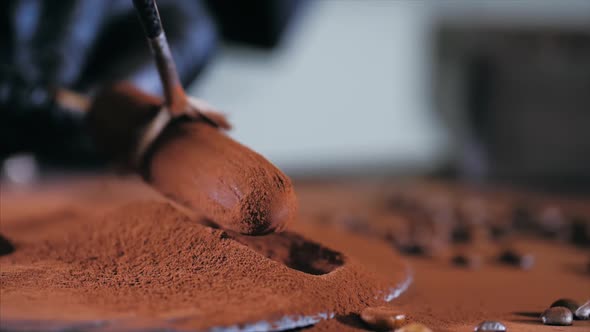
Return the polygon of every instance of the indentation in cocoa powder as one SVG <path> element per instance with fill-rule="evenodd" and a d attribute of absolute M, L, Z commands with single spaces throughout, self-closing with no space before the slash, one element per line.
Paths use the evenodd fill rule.
<path fill-rule="evenodd" d="M 290 232 L 285 232 L 270 234 L 263 236 L 250 236 L 244 235 L 234 232 L 228 231 L 229 237 L 272 260 L 282 263 L 288 267 L 308 274 L 317 275 L 323 275 L 333 271 L 345 263 L 344 255 L 339 252 L 332 250 L 317 243 L 309 240 L 298 234 Z"/>
<path fill-rule="evenodd" d="M 209 227 L 215 229 L 221 229 L 221 228 L 218 224 L 211 220 L 206 218 L 195 219 L 196 222 L 204 226 Z"/>
<path fill-rule="evenodd" d="M 15 249 L 14 245 L 6 238 L 0 234 L 0 256 L 11 254 Z"/>

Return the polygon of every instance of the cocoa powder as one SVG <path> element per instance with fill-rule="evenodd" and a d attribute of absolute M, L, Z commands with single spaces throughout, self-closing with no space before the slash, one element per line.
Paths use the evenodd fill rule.
<path fill-rule="evenodd" d="M 262 156 L 232 139 L 220 130 L 205 122 L 179 121 L 170 125 L 157 140 L 146 159 L 145 180 L 166 196 L 227 229 L 246 234 L 259 235 L 284 229 L 295 216 L 297 208 L 297 200 L 290 179 Z"/>
<path fill-rule="evenodd" d="M 83 328 L 87 326 L 120 330 L 139 328 L 206 329 L 217 327 L 232 327 L 265 326 L 272 329 L 305 325 L 323 318 L 359 311 L 367 305 L 380 304 L 407 279 L 407 271 L 397 255 L 381 244 L 371 244 L 361 238 L 334 230 L 303 227 L 305 235 L 289 232 L 253 237 L 206 226 L 199 220 L 189 218 L 161 199 L 127 204 L 105 215 L 88 203 L 99 198 L 115 203 L 136 200 L 124 184 L 94 187 L 95 194 L 77 188 L 62 206 L 35 212 L 36 216 L 45 215 L 31 223 L 26 211 L 27 207 L 36 204 L 35 194 L 23 200 L 10 200 L 11 195 L 3 194 L 4 203 L 10 202 L 11 209 L 2 212 L 2 232 L 18 243 L 16 252 L 0 258 L 2 284 L 0 314 L 3 328 L 21 328 L 29 322 L 44 322 L 39 327 Z M 369 268 L 358 262 L 375 252 L 381 252 L 377 257 L 368 258 Z M 38 195 L 38 201 L 48 201 L 51 191 Z M 54 213 L 68 207 L 75 209 L 72 213 Z M 379 272 L 370 266 L 387 266 Z M 75 197 L 77 192 L 86 192 L 82 197 Z M 152 196 L 141 192 L 140 198 Z M 313 241 L 308 235 L 316 234 Z"/>
<path fill-rule="evenodd" d="M 127 170 L 141 171 L 145 180 L 168 197 L 225 228 L 245 234 L 259 235 L 282 230 L 294 218 L 297 208 L 297 202 L 291 180 L 264 157 L 227 136 L 223 130 L 230 127 L 223 115 L 208 111 L 196 120 L 187 116 L 177 118 L 167 125 L 151 145 L 141 161 L 136 160 L 139 148 L 143 144 L 146 130 L 154 120 L 162 105 L 161 99 L 144 93 L 128 83 L 123 82 L 107 87 L 96 95 L 87 117 L 88 126 L 98 149 L 113 162 Z"/>
<path fill-rule="evenodd" d="M 470 249 L 482 256 L 480 269 L 462 269 L 450 264 L 445 251 L 453 248 L 440 247 L 440 257 L 398 257 L 392 241 L 403 234 L 410 220 L 383 205 L 392 190 L 410 193 L 425 185 L 371 180 L 330 182 L 322 181 L 295 182 L 301 207 L 298 219 L 286 232 L 258 237 L 245 236 L 202 226 L 201 221 L 187 218 L 166 204 L 160 195 L 136 179 L 94 177 L 60 182 L 57 186 L 36 186 L 28 190 L 10 190 L 10 186 L 2 184 L 0 198 L 0 233 L 14 244 L 15 252 L 0 257 L 0 329 L 41 330 L 123 330 L 197 330 L 215 326 L 260 330 L 292 327 L 294 323 L 309 324 L 323 317 L 308 313 L 317 308 L 334 313 L 333 319 L 324 320 L 304 331 L 358 331 L 366 328 L 358 314 L 367 306 L 382 305 L 385 295 L 401 295 L 387 305 L 406 314 L 408 321 L 423 323 L 434 331 L 471 331 L 483 320 L 501 321 L 511 331 L 533 332 L 543 328 L 539 315 L 556 299 L 564 297 L 583 302 L 590 297 L 586 250 L 564 243 L 514 234 L 509 238 L 519 251 L 533 253 L 538 258 L 531 270 L 522 270 L 496 263 L 499 245 L 492 240 L 483 243 L 459 244 L 460 249 Z M 451 197 L 457 186 L 439 184 L 434 188 L 423 188 L 425 193 Z M 590 201 L 586 199 L 563 206 L 565 212 L 587 213 Z M 342 216 L 356 216 L 365 231 L 350 230 L 350 222 Z M 576 321 L 568 330 L 588 331 L 590 321 Z M 410 285 L 406 292 L 396 292 L 382 286 Z M 502 192 L 499 196 L 486 198 L 486 203 L 509 198 L 510 193 Z M 413 282 L 409 285 L 404 260 L 412 267 Z M 370 289 L 379 289 L 377 298 L 368 296 Z M 449 229 L 435 232 L 449 236 Z M 201 258 L 190 259 L 196 252 Z M 511 222 L 494 218 L 494 222 Z M 522 194 L 528 200 L 534 195 Z M 119 258 L 117 248 L 124 250 Z"/>

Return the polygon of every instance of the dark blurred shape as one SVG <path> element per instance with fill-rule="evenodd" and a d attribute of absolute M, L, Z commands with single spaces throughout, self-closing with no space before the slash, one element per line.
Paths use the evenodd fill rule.
<path fill-rule="evenodd" d="M 13 2 L 9 12 L 13 35 L 13 63 L 26 81 L 63 86 L 71 86 L 78 80 L 90 53 L 94 42 L 99 34 L 99 30 L 104 23 L 105 15 L 108 10 L 109 1 L 86 1 L 66 0 L 56 3 L 41 1 L 24 0 Z"/>
<path fill-rule="evenodd" d="M 246 1 L 224 0 L 205 0 L 212 13 L 219 23 L 223 37 L 232 41 L 255 45 L 260 47 L 269 48 L 273 47 L 279 44 L 284 33 L 293 19 L 297 11 L 303 4 L 307 0 L 266 0 Z"/>
<path fill-rule="evenodd" d="M 582 217 L 574 217 L 571 223 L 571 242 L 575 245 L 581 247 L 590 247 L 590 223 Z"/>
<path fill-rule="evenodd" d="M 48 161 L 59 160 L 64 163 L 76 162 L 77 160 L 95 161 L 89 141 L 84 134 L 83 121 L 83 114 L 69 111 L 64 109 L 57 104 L 49 87 L 40 83 L 26 82 L 21 75 L 3 65 L 0 75 L 0 143 L 0 160 L 14 153 L 25 152 L 34 152 L 41 158 Z"/>
<path fill-rule="evenodd" d="M 472 235 L 469 228 L 465 225 L 461 223 L 460 223 L 453 227 L 453 228 L 451 232 L 451 241 L 454 243 L 468 243 L 472 241 Z"/>
<path fill-rule="evenodd" d="M 454 255 L 451 259 L 451 263 L 456 266 L 460 267 L 471 268 L 471 269 L 478 268 L 481 266 L 482 261 L 481 256 L 475 253 L 462 253 Z"/>
<path fill-rule="evenodd" d="M 157 72 L 131 0 L 75 0 L 53 1 L 31 0 L 0 1 L 0 123 L 0 160 L 20 151 L 33 153 L 41 163 L 58 165 L 93 166 L 101 163 L 83 124 L 84 113 L 64 109 L 56 100 L 56 89 L 69 89 L 90 96 L 103 86 L 116 81 L 127 80 L 146 93 L 161 94 L 161 86 Z M 271 47 L 278 44 L 296 10 L 304 0 L 208 1 L 213 18 L 200 0 L 159 0 L 157 3 L 163 24 L 182 83 L 185 87 L 193 82 L 214 55 L 218 38 L 216 24 L 227 38 L 256 46 Z"/>
<path fill-rule="evenodd" d="M 143 31 L 132 5 L 132 0 L 116 0 L 125 2 L 125 10 L 119 9 L 119 14 L 106 26 L 99 37 L 95 51 L 91 57 L 84 73 L 84 79 L 80 84 L 80 88 L 84 90 L 94 89 L 105 83 L 125 79 L 146 92 L 154 94 L 161 94 L 161 85 L 157 71 L 145 39 Z M 217 42 L 217 36 L 214 24 L 208 13 L 198 1 L 157 1 L 162 21 L 183 86 L 187 86 L 194 82 L 202 70 L 214 55 Z"/>
<path fill-rule="evenodd" d="M 530 254 L 521 254 L 511 249 L 507 249 L 503 251 L 498 255 L 498 262 L 504 264 L 513 266 L 518 267 L 522 269 L 530 269 L 534 264 L 534 256 Z"/>
<path fill-rule="evenodd" d="M 590 61 L 590 29 L 582 27 L 525 27 L 450 25 L 440 27 L 438 34 L 438 89 L 443 111 L 451 125 L 461 148 L 456 165 L 460 175 L 471 180 L 491 180 L 545 189 L 590 192 Z"/>
<path fill-rule="evenodd" d="M 0 234 L 0 256 L 8 255 L 9 254 L 13 252 L 14 252 L 14 246 L 10 241 Z"/>
<path fill-rule="evenodd" d="M 85 113 L 64 109 L 56 99 L 56 89 L 70 89 L 90 96 L 100 87 L 115 81 L 128 80 L 144 91 L 157 94 L 161 92 L 161 84 L 148 47 L 130 0 L 70 0 L 55 2 L 36 0 L 13 0 L 0 3 L 1 14 L 0 39 L 3 46 L 0 51 L 0 159 L 19 152 L 30 152 L 35 154 L 38 160 L 47 164 L 70 165 L 95 165 L 101 161 L 91 144 L 83 120 Z M 198 0 L 160 0 L 158 4 L 174 57 L 184 85 L 192 83 L 214 53 L 217 37 L 213 22 Z"/>

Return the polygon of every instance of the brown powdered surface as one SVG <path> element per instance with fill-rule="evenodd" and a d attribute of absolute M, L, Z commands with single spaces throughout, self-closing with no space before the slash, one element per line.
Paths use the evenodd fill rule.
<path fill-rule="evenodd" d="M 485 320 L 497 320 L 503 322 L 510 331 L 528 332 L 575 331 L 590 331 L 590 321 L 574 321 L 573 326 L 561 327 L 542 325 L 539 318 L 541 314 L 551 303 L 560 298 L 572 298 L 581 303 L 590 298 L 590 269 L 588 265 L 590 255 L 589 246 L 578 247 L 558 239 L 543 239 L 529 235 L 516 235 L 508 242 L 520 252 L 532 254 L 536 259 L 532 268 L 525 270 L 496 263 L 496 256 L 504 246 L 480 239 L 466 244 L 449 244 L 437 246 L 435 252 L 428 255 L 408 255 L 404 257 L 413 271 L 413 282 L 409 289 L 389 305 L 399 312 L 405 313 L 410 321 L 424 323 L 434 331 L 451 332 L 471 332 L 478 323 Z M 408 193 L 425 191 L 445 199 L 451 199 L 461 187 L 449 184 L 426 185 L 414 183 L 404 186 L 402 182 L 362 181 L 312 182 L 296 185 L 301 207 L 301 223 L 321 224 L 326 226 L 336 225 L 379 242 L 387 242 L 396 237 L 406 238 L 409 226 L 420 222 L 384 208 L 392 191 Z M 369 330 L 355 313 L 320 322 L 308 331 L 364 331 Z M 558 196 L 540 200 L 547 201 L 552 206 L 564 206 L 564 215 L 574 211 L 579 214 L 590 211 L 590 199 L 580 199 L 573 201 L 565 201 Z M 472 269 L 453 265 L 450 260 L 451 255 L 460 251 L 481 254 L 482 263 L 480 267 Z M 468 198 L 487 202 L 512 198 L 512 194 L 502 192 L 489 198 L 474 191 L 465 193 Z M 532 201 L 536 195 L 525 193 L 517 198 Z M 446 235 L 442 228 L 435 232 L 435 237 Z M 586 233 L 590 228 L 590 220 L 586 219 Z M 430 244 L 438 243 L 431 240 Z"/>
<path fill-rule="evenodd" d="M 582 303 L 590 297 L 589 247 L 577 247 L 556 237 L 544 239 L 526 234 L 517 234 L 510 238 L 511 245 L 520 252 L 535 255 L 535 264 L 527 270 L 497 263 L 496 256 L 503 246 L 491 241 L 440 245 L 430 254 L 398 257 L 395 239 L 408 237 L 408 226 L 421 223 L 387 207 L 392 189 L 402 189 L 399 183 L 362 181 L 337 183 L 321 182 L 300 183 L 296 185 L 301 207 L 298 222 L 292 224 L 291 231 L 259 237 L 248 237 L 205 227 L 171 209 L 157 194 L 137 181 L 107 179 L 78 180 L 71 184 L 16 192 L 3 185 L 0 200 L 0 233 L 15 245 L 15 253 L 0 257 L 0 328 L 5 329 L 16 318 L 40 319 L 55 316 L 82 322 L 76 330 L 87 330 L 164 327 L 181 330 L 207 326 L 215 319 L 231 325 L 262 320 L 269 321 L 286 312 L 290 304 L 297 308 L 292 314 L 308 314 L 307 309 L 329 304 L 335 313 L 334 319 L 323 321 L 304 331 L 367 331 L 358 314 L 367 305 L 379 304 L 380 299 L 362 301 L 368 289 L 386 280 L 395 285 L 405 280 L 405 260 L 412 270 L 413 281 L 407 291 L 387 305 L 406 314 L 409 320 L 424 323 L 434 331 L 471 331 L 482 320 L 500 320 L 512 331 L 588 331 L 590 321 L 575 321 L 572 327 L 543 326 L 539 314 L 558 298 L 572 298 Z M 482 265 L 474 269 L 453 265 L 450 260 L 452 253 L 464 251 L 481 255 Z M 426 188 L 449 199 L 455 190 L 445 185 L 443 189 Z M 206 286 L 194 283 L 199 274 L 215 278 Z M 571 210 L 586 209 L 590 206 L 587 201 L 576 201 Z M 59 325 L 44 321 L 39 326 L 44 330 L 56 330 Z M 153 240 L 137 248 L 136 234 Z M 579 244 L 584 228 L 577 223 L 575 234 Z M 198 271 L 192 271 L 189 264 L 209 262 Z M 444 228 L 435 228 L 430 236 L 446 235 Z M 194 258 L 183 253 L 197 250 L 204 257 Z M 212 246 L 212 251 L 196 245 L 202 241 Z M 412 192 L 416 186 L 407 186 L 402 192 Z M 146 282 L 151 279 L 159 286 L 152 288 Z M 484 199 L 480 195 L 469 193 L 469 198 Z M 243 273 L 239 281 L 230 272 Z M 81 237 L 75 241 L 68 240 L 75 233 Z M 230 291 L 247 289 L 247 295 Z M 99 324 L 104 319 L 114 319 L 107 324 Z M 146 250 L 154 245 L 162 250 Z M 124 249 L 121 257 L 115 248 Z M 201 290 L 206 297 L 195 296 Z M 564 213 L 571 212 L 567 203 Z M 43 252 L 48 258 L 38 257 Z M 98 322 L 87 321 L 94 317 Z"/>
<path fill-rule="evenodd" d="M 384 244 L 371 242 L 348 233 L 328 228 L 316 229 L 312 225 L 302 227 L 299 233 L 285 232 L 259 237 L 250 237 L 209 227 L 184 215 L 160 199 L 146 200 L 157 196 L 144 186 L 135 182 L 119 183 L 111 181 L 104 185 L 98 181 L 73 185 L 69 188 L 57 187 L 23 193 L 4 191 L 2 197 L 2 221 L 0 232 L 16 246 L 16 252 L 0 257 L 1 277 L 1 294 L 0 316 L 3 329 L 35 326 L 43 330 L 54 328 L 104 328 L 114 330 L 141 328 L 202 329 L 278 321 L 287 316 L 294 320 L 307 315 L 345 315 L 373 304 L 380 304 L 395 286 L 406 281 L 407 272 L 399 257 Z M 105 214 L 109 202 L 115 205 L 138 199 L 137 203 L 128 203 Z"/>
<path fill-rule="evenodd" d="M 296 215 L 297 201 L 290 179 L 264 157 L 230 138 L 220 128 L 229 129 L 229 124 L 221 114 L 206 112 L 205 118 L 193 119 L 186 117 L 178 118 L 168 125 L 149 148 L 141 165 L 136 165 L 138 148 L 146 129 L 156 116 L 162 104 L 161 99 L 144 93 L 129 83 L 124 82 L 109 86 L 97 94 L 88 113 L 87 120 L 90 131 L 99 150 L 112 161 L 127 169 L 141 168 L 145 180 L 168 197 L 224 228 L 245 234 L 259 235 L 282 230 Z"/>
<path fill-rule="evenodd" d="M 157 140 L 147 161 L 148 165 L 144 178 L 148 182 L 168 197 L 227 229 L 246 234 L 258 235 L 283 230 L 294 217 L 297 209 L 297 200 L 290 179 L 270 162 L 257 153 L 230 138 L 223 132 L 204 122 L 179 121 L 169 126 Z"/>

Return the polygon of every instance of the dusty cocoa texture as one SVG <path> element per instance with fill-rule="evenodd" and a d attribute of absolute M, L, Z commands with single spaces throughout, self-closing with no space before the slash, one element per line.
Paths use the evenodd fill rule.
<path fill-rule="evenodd" d="M 105 321 L 106 327 L 116 330 L 127 327 L 155 327 L 185 329 L 202 329 L 263 321 L 271 322 L 286 316 L 331 313 L 342 315 L 361 310 L 367 305 L 382 304 L 388 292 L 408 276 L 405 267 L 396 254 L 389 251 L 386 245 L 366 243 L 364 239 L 327 228 L 316 232 L 313 227 L 302 227 L 298 233 L 284 232 L 261 237 L 253 237 L 205 226 L 198 220 L 190 219 L 162 200 L 124 203 L 152 196 L 141 191 L 134 196 L 126 183 L 118 185 L 112 183 L 106 186 L 97 185 L 88 190 L 77 188 L 63 194 L 68 200 L 46 205 L 37 202 L 50 201 L 61 191 L 26 195 L 15 198 L 9 193 L 2 193 L 3 204 L 8 202 L 12 208 L 2 212 L 1 232 L 19 242 L 18 251 L 0 258 L 1 272 L 1 296 L 0 315 L 4 327 L 8 322 L 44 320 L 84 326 L 90 322 Z M 106 205 L 88 203 L 99 198 L 110 200 L 113 206 L 126 204 L 105 214 Z M 369 267 L 365 267 L 358 261 L 368 258 Z M 27 210 L 30 203 L 37 207 L 34 211 Z M 382 252 L 378 257 L 369 257 L 375 252 Z M 370 266 L 385 266 L 378 271 Z"/>
<path fill-rule="evenodd" d="M 297 209 L 297 199 L 290 179 L 277 168 L 262 156 L 232 139 L 223 132 L 206 123 L 179 121 L 169 126 L 153 146 L 152 152 L 146 161 L 147 167 L 144 175 L 146 181 L 173 200 L 182 204 L 227 229 L 246 234 L 257 235 L 283 230 L 294 217 Z"/>
<path fill-rule="evenodd" d="M 501 321 L 509 331 L 556 331 L 556 327 L 544 326 L 539 317 L 549 304 L 560 298 L 571 298 L 581 303 L 590 298 L 590 280 L 587 272 L 588 250 L 573 243 L 515 232 L 508 228 L 508 235 L 499 239 L 492 234 L 480 238 L 475 228 L 470 242 L 455 244 L 451 241 L 452 228 L 432 226 L 435 231 L 426 233 L 436 242 L 438 237 L 449 238 L 432 256 L 397 256 L 396 237 L 411 236 L 406 227 L 412 220 L 383 204 L 393 189 L 413 192 L 417 186 L 379 180 L 296 183 L 301 208 L 299 217 L 286 232 L 256 238 L 208 228 L 161 203 L 163 199 L 139 181 L 104 179 L 79 180 L 73 185 L 9 192 L 3 184 L 0 199 L 0 232 L 15 243 L 16 252 L 0 257 L 0 325 L 14 317 L 59 317 L 76 320 L 100 317 L 136 327 L 182 329 L 200 328 L 215 323 L 232 324 L 270 319 L 283 312 L 306 312 L 308 306 L 333 306 L 335 316 L 304 331 L 366 331 L 359 315 L 364 308 L 375 305 L 386 305 L 407 315 L 407 321 L 425 324 L 434 331 L 468 332 L 484 320 Z M 405 259 L 414 277 L 408 290 L 388 304 L 373 298 L 361 301 L 368 289 L 380 284 L 397 285 L 405 276 Z M 537 261 L 528 271 L 496 262 L 497 255 L 508 243 L 514 250 L 533 254 Z M 477 269 L 466 269 L 450 264 L 450 257 L 459 251 L 481 256 L 481 266 Z M 420 189 L 447 198 L 457 191 L 453 186 L 445 185 Z M 563 208 L 565 213 L 572 212 L 568 204 L 581 205 L 575 215 L 584 215 L 588 200 L 567 203 Z M 590 321 L 575 321 L 568 331 L 588 331 Z M 143 247 L 132 241 L 136 235 L 150 239 Z M 490 220 L 503 227 L 513 222 L 496 217 Z M 199 263 L 202 269 L 193 271 L 189 265 Z M 297 255 L 301 252 L 309 252 L 308 260 Z M 75 233 L 79 239 L 67 246 Z M 117 245 L 126 255 L 117 256 Z M 501 193 L 499 199 L 513 199 Z M 185 252 L 200 253 L 195 258 Z M 493 203 L 493 198 L 486 198 L 485 203 Z M 482 198 L 472 192 L 470 198 Z"/>
<path fill-rule="evenodd" d="M 586 269 L 588 250 L 571 243 L 540 237 L 536 238 L 527 233 L 521 235 L 510 231 L 507 237 L 499 241 L 490 234 L 469 244 L 452 244 L 449 227 L 439 227 L 453 222 L 445 217 L 444 201 L 465 195 L 465 200 L 482 200 L 486 204 L 503 204 L 505 200 L 523 199 L 532 204 L 537 195 L 525 192 L 521 193 L 501 192 L 489 195 L 448 183 L 386 181 L 365 179 L 353 181 L 318 181 L 295 184 L 300 202 L 300 223 L 294 226 L 307 223 L 350 228 L 349 220 L 353 218 L 363 223 L 362 234 L 375 242 L 390 243 L 393 249 L 397 237 L 408 237 L 412 233 L 406 232 L 409 223 L 430 222 L 407 218 L 383 202 L 389 202 L 391 192 L 402 192 L 410 196 L 415 196 L 429 202 L 435 210 L 442 214 L 439 222 L 432 225 L 436 232 L 429 233 L 431 243 L 441 243 L 435 255 L 429 257 L 409 255 L 405 256 L 413 271 L 414 281 L 408 291 L 388 305 L 407 315 L 408 321 L 423 323 L 434 331 L 451 332 L 472 332 L 481 321 L 488 320 L 500 321 L 506 325 L 509 331 L 529 332 L 546 331 L 557 331 L 557 328 L 544 326 L 538 317 L 554 300 L 565 297 L 581 302 L 590 298 L 590 279 Z M 496 258 L 506 242 L 512 244 L 515 250 L 533 254 L 536 258 L 535 264 L 528 271 L 498 263 Z M 365 327 L 357 313 L 318 323 L 310 331 L 366 331 Z M 478 269 L 466 269 L 449 264 L 449 260 L 457 250 L 476 253 L 481 256 L 482 264 Z M 574 212 L 578 215 L 587 215 L 590 205 L 590 199 L 582 198 L 570 201 L 559 197 L 551 197 L 548 201 L 563 207 L 565 214 Z M 590 321 L 575 321 L 568 331 L 586 331 L 590 329 Z M 500 216 L 503 209 L 498 206 L 498 214 L 491 219 L 497 226 L 512 222 Z M 352 232 L 358 233 L 358 227 L 352 227 Z"/>
<path fill-rule="evenodd" d="M 258 235 L 282 230 L 294 217 L 297 207 L 296 197 L 290 179 L 261 155 L 231 139 L 221 130 L 229 128 L 229 124 L 221 114 L 208 112 L 199 118 L 182 117 L 170 123 L 148 149 L 149 153 L 138 162 L 136 158 L 147 127 L 153 121 L 162 104 L 159 98 L 145 94 L 129 83 L 118 83 L 99 92 L 95 98 L 88 113 L 87 121 L 96 146 L 112 161 L 127 170 L 141 169 L 145 180 L 170 198 L 227 229 L 245 234 Z"/>

